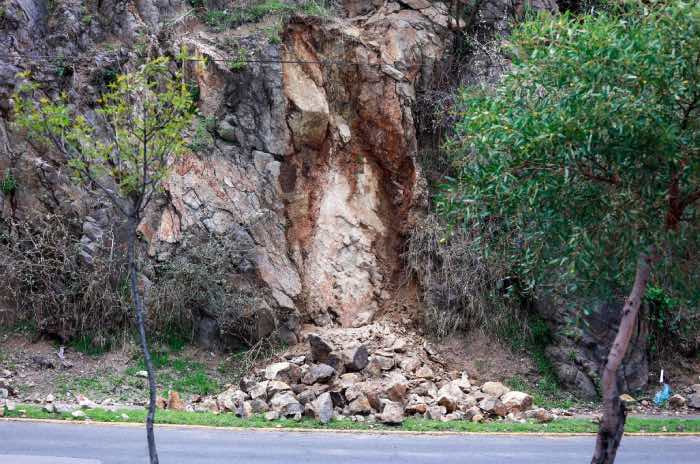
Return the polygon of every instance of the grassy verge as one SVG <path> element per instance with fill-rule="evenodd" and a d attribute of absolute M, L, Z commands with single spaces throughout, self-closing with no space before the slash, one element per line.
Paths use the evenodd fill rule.
<path fill-rule="evenodd" d="M 283 428 L 345 430 L 398 430 L 414 432 L 434 432 L 438 431 L 467 432 L 591 433 L 597 432 L 597 425 L 586 419 L 563 419 L 547 424 L 540 424 L 532 422 L 522 423 L 514 423 L 502 421 L 483 423 L 473 423 L 466 421 L 445 422 L 422 419 L 408 419 L 400 426 L 396 427 L 343 420 L 324 425 L 314 419 L 266 421 L 261 415 L 246 419 L 241 419 L 232 414 L 216 414 L 205 412 L 166 411 L 157 411 L 156 422 L 161 424 L 194 425 L 221 427 L 252 428 Z M 628 418 L 625 430 L 629 432 L 664 433 L 687 432 L 700 433 L 700 419 L 654 418 Z M 119 422 L 142 423 L 145 419 L 146 410 L 124 410 L 110 411 L 101 409 L 85 410 L 86 417 L 96 422 Z M 69 413 L 54 414 L 43 411 L 40 407 L 33 405 L 18 405 L 15 411 L 6 411 L 5 417 L 44 419 L 58 419 L 78 421 L 84 419 L 73 419 Z"/>

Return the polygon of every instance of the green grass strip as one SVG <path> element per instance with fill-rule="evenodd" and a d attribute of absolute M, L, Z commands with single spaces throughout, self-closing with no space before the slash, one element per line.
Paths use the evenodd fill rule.
<path fill-rule="evenodd" d="M 376 431 L 395 430 L 414 432 L 483 432 L 546 433 L 595 433 L 598 425 L 586 419 L 561 419 L 545 425 L 533 422 L 519 423 L 501 421 L 474 423 L 467 421 L 456 421 L 444 422 L 432 420 L 409 418 L 400 426 L 388 426 L 381 424 L 372 424 L 347 420 L 335 421 L 325 425 L 316 420 L 305 418 L 299 421 L 288 419 L 268 421 L 261 416 L 242 419 L 230 413 L 222 414 L 215 414 L 208 412 L 194 412 L 159 410 L 156 415 L 156 422 L 162 424 L 210 426 L 215 427 L 320 429 L 335 430 L 372 430 Z M 672 433 L 685 432 L 700 433 L 700 419 L 666 418 L 633 418 L 628 418 L 625 428 L 625 432 L 650 433 Z M 143 409 L 110 411 L 102 409 L 84 410 L 88 419 L 98 422 L 116 422 L 143 423 L 147 412 Z M 77 421 L 84 420 L 73 418 L 70 413 L 47 413 L 38 406 L 32 405 L 18 405 L 14 411 L 5 411 L 5 417 L 40 419 L 59 419 Z M 122 417 L 124 413 L 128 418 Z"/>

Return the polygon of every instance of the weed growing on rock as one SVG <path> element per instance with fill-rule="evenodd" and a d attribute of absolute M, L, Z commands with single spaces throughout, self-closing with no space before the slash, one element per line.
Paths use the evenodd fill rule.
<path fill-rule="evenodd" d="M 0 191 L 5 195 L 10 195 L 14 194 L 17 188 L 17 181 L 10 170 L 6 169 L 3 176 L 2 180 L 0 183 Z"/>

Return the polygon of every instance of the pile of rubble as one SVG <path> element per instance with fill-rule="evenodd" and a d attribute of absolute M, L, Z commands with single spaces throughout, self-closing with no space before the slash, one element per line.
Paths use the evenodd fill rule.
<path fill-rule="evenodd" d="M 402 337 L 375 331 L 375 328 L 344 329 L 331 338 L 313 333 L 307 335 L 304 344 L 298 345 L 296 350 L 285 355 L 285 361 L 273 363 L 245 378 L 236 386 L 232 386 L 215 398 L 207 398 L 196 404 L 195 409 L 233 412 L 242 417 L 263 413 L 267 419 L 313 417 L 325 423 L 333 419 L 400 424 L 407 416 L 422 417 L 443 421 L 458 420 L 484 421 L 490 418 L 509 418 L 513 420 L 535 419 L 541 422 L 552 421 L 556 416 L 542 408 L 533 408 L 533 398 L 526 393 L 510 390 L 499 382 L 487 382 L 480 386 L 472 384 L 466 373 L 446 372 L 437 352 L 428 344 L 414 345 Z"/>

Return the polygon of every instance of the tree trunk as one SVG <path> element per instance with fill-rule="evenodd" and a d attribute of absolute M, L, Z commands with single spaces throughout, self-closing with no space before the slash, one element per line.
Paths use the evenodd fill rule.
<path fill-rule="evenodd" d="M 137 281 L 137 265 L 135 251 L 136 231 L 139 223 L 139 219 L 137 215 L 131 214 L 128 219 L 128 263 L 130 278 L 130 284 L 132 296 L 135 307 L 137 328 L 147 373 L 149 388 L 149 400 L 146 424 L 148 448 L 150 460 L 150 464 L 159 464 L 155 441 L 154 430 L 153 426 L 156 406 L 156 382 L 151 358 L 147 343 L 145 330 L 143 300 L 138 290 Z"/>
<path fill-rule="evenodd" d="M 603 416 L 600 423 L 594 455 L 590 464 L 613 464 L 623 434 L 626 417 L 626 408 L 619 398 L 618 371 L 626 352 L 635 327 L 642 299 L 645 293 L 651 270 L 651 265 L 656 260 L 655 251 L 648 255 L 643 253 L 639 256 L 635 279 L 630 295 L 626 300 L 623 308 L 618 330 L 607 358 L 602 377 L 603 409 Z"/>

